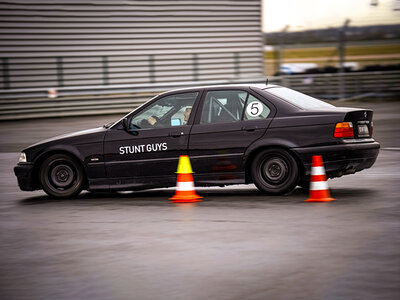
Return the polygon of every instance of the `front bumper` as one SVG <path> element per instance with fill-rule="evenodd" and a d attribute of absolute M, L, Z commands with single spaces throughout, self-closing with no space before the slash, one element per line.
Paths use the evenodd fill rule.
<path fill-rule="evenodd" d="M 34 180 L 33 171 L 34 165 L 29 163 L 19 163 L 18 165 L 14 167 L 14 172 L 18 180 L 18 184 L 21 190 L 26 191 L 32 191 L 36 189 L 35 187 Z"/>
<path fill-rule="evenodd" d="M 326 146 L 299 148 L 294 148 L 292 149 L 298 156 L 303 163 L 305 170 L 305 175 L 308 176 L 311 172 L 311 163 L 313 155 L 322 155 L 323 160 L 327 177 L 331 178 L 354 173 L 370 167 L 374 164 L 379 153 L 380 146 L 379 142 L 358 143 L 352 143 Z"/>

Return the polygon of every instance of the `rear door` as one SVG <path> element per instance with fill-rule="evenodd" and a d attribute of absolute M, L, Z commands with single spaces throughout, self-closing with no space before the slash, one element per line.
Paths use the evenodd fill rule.
<path fill-rule="evenodd" d="M 226 181 L 239 182 L 244 179 L 244 173 L 243 156 L 247 147 L 262 136 L 269 125 L 271 121 L 271 117 L 275 112 L 273 107 L 251 94 L 249 90 L 243 89 L 230 89 L 219 88 L 205 91 L 190 135 L 189 144 L 189 153 L 194 171 L 196 180 L 202 182 L 216 183 Z"/>

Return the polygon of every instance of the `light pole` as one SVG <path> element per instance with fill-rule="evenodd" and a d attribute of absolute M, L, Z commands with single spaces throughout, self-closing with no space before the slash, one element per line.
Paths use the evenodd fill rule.
<path fill-rule="evenodd" d="M 342 100 L 345 96 L 345 87 L 343 74 L 344 74 L 345 53 L 346 34 L 346 30 L 351 20 L 347 19 L 346 19 L 343 25 L 339 30 L 339 41 L 338 45 L 339 63 L 339 96 Z"/>
<path fill-rule="evenodd" d="M 280 76 L 281 70 L 281 66 L 283 59 L 283 53 L 285 41 L 284 38 L 285 38 L 285 34 L 288 30 L 290 26 L 288 25 L 286 25 L 279 34 L 278 48 L 277 51 L 277 72 Z"/>

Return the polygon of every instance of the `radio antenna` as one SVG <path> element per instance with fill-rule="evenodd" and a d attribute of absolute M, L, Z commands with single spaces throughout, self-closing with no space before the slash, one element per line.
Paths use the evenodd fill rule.
<path fill-rule="evenodd" d="M 266 79 L 265 85 L 268 85 L 268 76 Z"/>

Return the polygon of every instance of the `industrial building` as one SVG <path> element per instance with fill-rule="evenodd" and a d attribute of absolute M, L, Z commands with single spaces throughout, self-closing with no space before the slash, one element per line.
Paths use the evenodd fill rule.
<path fill-rule="evenodd" d="M 58 88 L 80 86 L 106 86 L 131 84 L 136 85 L 175 82 L 233 81 L 238 79 L 255 78 L 263 75 L 263 39 L 261 31 L 261 0 L 239 1 L 234 0 L 198 1 L 184 0 L 144 1 L 92 0 L 49 0 L 33 1 L 9 0 L 0 2 L 0 37 L 1 41 L 0 54 L 0 89 Z"/>

